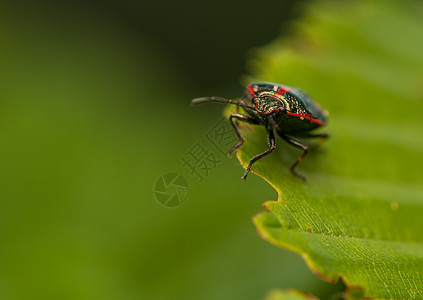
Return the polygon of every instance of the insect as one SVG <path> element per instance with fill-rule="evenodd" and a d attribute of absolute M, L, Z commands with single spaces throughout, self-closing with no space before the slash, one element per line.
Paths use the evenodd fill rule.
<path fill-rule="evenodd" d="M 229 120 L 235 131 L 238 138 L 238 143 L 228 152 L 229 156 L 244 144 L 244 139 L 237 125 L 236 121 L 244 122 L 256 125 L 262 125 L 266 128 L 269 145 L 269 149 L 251 158 L 243 176 L 241 178 L 246 180 L 253 164 L 264 157 L 273 152 L 276 147 L 275 131 L 285 141 L 303 151 L 297 160 L 290 166 L 290 170 L 293 175 L 305 181 L 305 177 L 297 173 L 295 168 L 303 159 L 308 152 L 308 147 L 293 138 L 298 137 L 311 138 L 315 137 L 328 138 L 330 133 L 312 133 L 309 132 L 326 124 L 327 112 L 322 109 L 319 104 L 313 101 L 306 92 L 298 88 L 289 87 L 284 85 L 268 82 L 260 82 L 246 85 L 244 97 L 236 101 L 218 97 L 206 97 L 196 98 L 192 100 L 192 104 L 199 104 L 209 102 L 217 102 L 233 104 L 244 109 L 246 114 L 242 114 L 238 112 L 230 114 Z"/>

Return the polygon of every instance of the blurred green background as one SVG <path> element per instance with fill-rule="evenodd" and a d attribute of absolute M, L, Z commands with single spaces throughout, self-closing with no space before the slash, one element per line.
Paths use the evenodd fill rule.
<path fill-rule="evenodd" d="M 180 159 L 221 117 L 222 105 L 190 107 L 190 98 L 207 95 L 238 97 L 243 92 L 239 79 L 244 72 L 249 49 L 260 46 L 289 31 L 291 21 L 302 16 L 302 1 L 207 1 L 196 4 L 188 1 L 108 1 L 93 1 L 1 1 L 0 6 L 0 131 L 1 196 L 0 299 L 261 299 L 271 288 L 298 288 L 325 298 L 342 290 L 342 283 L 335 286 L 323 282 L 309 271 L 300 257 L 272 246 L 259 238 L 251 220 L 264 201 L 276 199 L 276 193 L 266 182 L 252 175 L 245 184 L 240 178 L 242 171 L 236 158 L 226 159 L 200 184 L 183 166 Z M 156 179 L 165 172 L 178 172 L 186 177 L 190 185 L 190 195 L 183 205 L 174 209 L 163 208 L 154 200 L 153 190 Z"/>

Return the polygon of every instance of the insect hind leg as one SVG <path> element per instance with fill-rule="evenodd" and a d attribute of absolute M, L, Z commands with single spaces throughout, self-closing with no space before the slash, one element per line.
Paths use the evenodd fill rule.
<path fill-rule="evenodd" d="M 293 175 L 299 178 L 305 182 L 306 178 L 303 176 L 297 173 L 295 169 L 298 164 L 302 161 L 305 155 L 307 155 L 308 151 L 308 147 L 279 131 L 278 132 L 279 136 L 285 140 L 285 141 L 294 146 L 302 150 L 303 152 L 294 163 L 290 166 L 290 170 Z"/>

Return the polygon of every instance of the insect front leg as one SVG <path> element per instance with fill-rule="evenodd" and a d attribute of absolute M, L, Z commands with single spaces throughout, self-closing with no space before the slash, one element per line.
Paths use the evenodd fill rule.
<path fill-rule="evenodd" d="M 229 120 L 231 124 L 234 129 L 237 136 L 239 140 L 237 144 L 231 148 L 231 149 L 228 154 L 231 157 L 232 153 L 244 144 L 244 139 L 240 132 L 240 131 L 234 120 L 234 119 L 237 120 L 256 125 L 261 123 L 260 120 L 250 117 L 237 113 L 232 113 L 229 118 Z"/>
<path fill-rule="evenodd" d="M 292 174 L 297 177 L 301 179 L 305 182 L 306 180 L 306 178 L 295 171 L 295 167 L 302 161 L 304 157 L 308 152 L 308 147 L 293 139 L 280 132 L 277 133 L 286 141 L 290 144 L 296 147 L 301 149 L 303 152 L 301 156 L 291 165 L 290 169 Z"/>
<path fill-rule="evenodd" d="M 235 111 L 236 113 L 240 113 L 239 112 L 241 106 L 236 106 Z M 238 102 L 238 103 L 245 104 L 246 104 L 244 100 L 243 102 L 243 99 L 239 99 Z"/>
<path fill-rule="evenodd" d="M 273 131 L 273 129 L 268 129 L 268 133 L 269 149 L 262 153 L 255 156 L 249 161 L 249 165 L 248 165 L 244 174 L 241 178 L 245 180 L 246 180 L 246 178 L 249 173 L 252 166 L 255 162 L 271 153 L 276 147 L 276 143 L 275 138 Z"/>

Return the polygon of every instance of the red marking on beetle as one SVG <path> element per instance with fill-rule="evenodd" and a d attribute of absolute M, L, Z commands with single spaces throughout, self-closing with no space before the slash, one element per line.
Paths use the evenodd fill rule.
<path fill-rule="evenodd" d="M 256 95 L 252 86 L 253 85 L 249 85 L 246 87 L 249 92 L 250 92 L 253 97 L 256 97 Z"/>
<path fill-rule="evenodd" d="M 276 95 L 281 95 L 287 92 L 291 91 L 291 89 L 281 86 L 276 93 Z"/>
<path fill-rule="evenodd" d="M 313 122 L 319 125 L 324 125 L 324 122 L 321 121 L 317 119 L 314 119 L 311 114 L 303 113 L 298 114 L 290 112 L 287 112 L 288 115 L 296 116 L 297 117 L 304 118 Z"/>
<path fill-rule="evenodd" d="M 308 228 L 307 231 L 310 233 L 312 233 L 312 229 Z"/>

